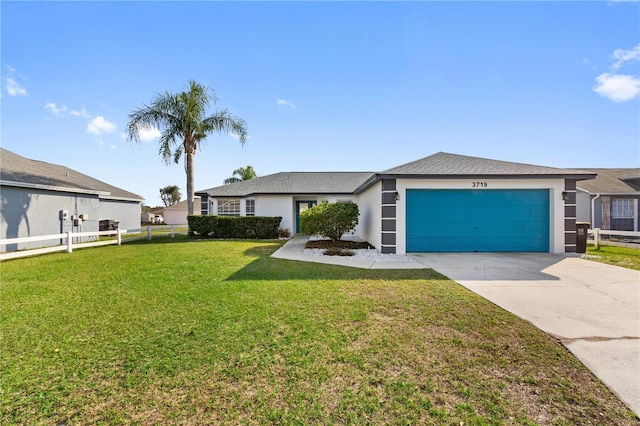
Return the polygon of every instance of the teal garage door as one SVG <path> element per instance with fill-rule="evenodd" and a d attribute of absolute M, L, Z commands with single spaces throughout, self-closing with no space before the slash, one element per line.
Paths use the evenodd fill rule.
<path fill-rule="evenodd" d="M 549 190 L 435 190 L 409 189 L 406 193 L 406 251 L 411 252 L 549 252 Z"/>

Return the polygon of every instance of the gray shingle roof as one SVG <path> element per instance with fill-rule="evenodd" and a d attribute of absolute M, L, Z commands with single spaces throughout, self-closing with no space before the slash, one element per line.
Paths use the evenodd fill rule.
<path fill-rule="evenodd" d="M 530 176 L 579 176 L 587 175 L 591 173 L 579 170 L 564 169 L 526 164 L 479 158 L 440 152 L 430 156 L 392 168 L 379 173 L 383 175 L 414 176 Z"/>
<path fill-rule="evenodd" d="M 557 168 L 509 162 L 439 152 L 430 156 L 377 173 L 371 172 L 282 172 L 254 179 L 195 192 L 199 194 L 207 194 L 213 197 L 243 197 L 254 194 L 348 194 L 361 192 L 380 179 L 386 177 L 422 177 L 426 178 L 433 177 L 439 178 L 467 176 L 534 177 L 570 177 L 576 179 L 594 179 L 595 173 L 578 170 Z"/>
<path fill-rule="evenodd" d="M 97 192 L 101 198 L 110 198 L 138 200 L 143 200 L 141 196 L 103 182 L 64 166 L 28 159 L 0 147 L 0 180 L 3 185 L 10 186 L 15 183 L 28 187 L 54 187 L 59 189 L 63 188 L 72 192 Z"/>
<path fill-rule="evenodd" d="M 213 197 L 242 197 L 254 194 L 351 194 L 366 181 L 376 174 L 370 172 L 282 172 L 235 183 L 220 186 L 196 192 L 198 194 L 207 194 Z"/>
<path fill-rule="evenodd" d="M 640 168 L 610 169 L 599 168 L 597 169 L 589 169 L 589 171 L 597 173 L 597 177 L 593 180 L 579 182 L 577 186 L 582 189 L 591 193 L 617 194 L 632 193 L 640 193 Z"/>

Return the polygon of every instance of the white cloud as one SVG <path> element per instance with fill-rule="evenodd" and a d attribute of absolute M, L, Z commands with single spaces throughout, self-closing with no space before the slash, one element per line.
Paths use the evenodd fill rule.
<path fill-rule="evenodd" d="M 11 96 L 23 96 L 27 94 L 27 90 L 11 77 L 7 77 L 5 81 L 6 85 L 6 89 L 7 93 Z"/>
<path fill-rule="evenodd" d="M 79 117 L 90 118 L 92 117 L 86 110 L 84 107 L 80 110 L 71 110 L 70 113 L 71 115 Z"/>
<path fill-rule="evenodd" d="M 602 96 L 615 102 L 624 102 L 635 98 L 640 92 L 640 79 L 630 75 L 622 75 L 607 73 L 603 73 L 596 78 L 597 85 L 593 87 L 593 90 Z"/>
<path fill-rule="evenodd" d="M 138 129 L 139 136 L 141 141 L 150 141 L 160 137 L 161 133 L 158 129 L 152 126 L 139 126 Z"/>
<path fill-rule="evenodd" d="M 278 106 L 288 106 L 293 109 L 297 108 L 296 107 L 293 103 L 284 99 L 278 98 L 276 102 Z"/>
<path fill-rule="evenodd" d="M 112 133 L 116 131 L 116 126 L 112 123 L 106 120 L 101 116 L 97 116 L 87 125 L 87 132 L 92 134 L 99 135 L 105 133 Z"/>
<path fill-rule="evenodd" d="M 640 60 L 640 43 L 630 50 L 617 49 L 613 52 L 612 57 L 615 61 L 610 67 L 611 72 L 601 74 L 596 77 L 596 84 L 592 89 L 602 96 L 615 102 L 622 102 L 634 99 L 640 94 L 640 78 L 632 75 L 618 74 L 617 71 L 626 63 L 631 61 Z"/>
<path fill-rule="evenodd" d="M 58 107 L 55 103 L 50 102 L 50 103 L 45 104 L 44 108 L 51 111 L 52 113 L 56 115 L 60 115 L 61 114 L 67 110 L 67 107 L 65 106 Z"/>
<path fill-rule="evenodd" d="M 9 96 L 23 96 L 27 95 L 27 91 L 18 81 L 18 79 L 22 79 L 17 70 L 9 65 L 6 65 L 7 72 L 4 81 L 4 87 L 6 91 Z"/>
<path fill-rule="evenodd" d="M 629 50 L 619 49 L 615 50 L 612 56 L 617 61 L 610 68 L 615 71 L 622 67 L 623 64 L 627 62 L 640 59 L 640 44 Z"/>

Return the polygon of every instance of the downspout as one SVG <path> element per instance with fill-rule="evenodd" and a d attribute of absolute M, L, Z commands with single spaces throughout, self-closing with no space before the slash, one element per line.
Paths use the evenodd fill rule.
<path fill-rule="evenodd" d="M 596 196 L 595 197 L 591 199 L 591 225 L 592 229 L 595 228 L 595 200 L 601 196 L 601 194 L 596 194 Z"/>

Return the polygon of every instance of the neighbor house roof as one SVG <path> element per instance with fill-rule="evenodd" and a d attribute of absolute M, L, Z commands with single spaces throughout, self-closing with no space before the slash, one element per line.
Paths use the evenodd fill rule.
<path fill-rule="evenodd" d="M 212 197 L 243 197 L 256 194 L 353 194 L 357 188 L 375 174 L 371 172 L 282 172 L 274 174 L 220 186 L 196 192 L 200 195 L 206 194 Z"/>
<path fill-rule="evenodd" d="M 188 200 L 184 200 L 169 206 L 165 207 L 159 210 L 165 211 L 166 210 L 188 210 L 188 208 L 187 204 Z M 200 201 L 200 197 L 194 197 L 194 204 L 199 203 Z"/>
<path fill-rule="evenodd" d="M 593 180 L 580 182 L 577 186 L 580 189 L 587 192 L 597 194 L 640 194 L 640 168 L 633 168 L 611 169 L 599 168 L 597 169 L 588 169 L 592 172 L 597 173 L 597 177 Z"/>
<path fill-rule="evenodd" d="M 0 147 L 0 184 L 4 186 L 22 187 L 76 193 L 88 193 L 97 195 L 101 198 L 131 200 L 140 201 L 143 197 L 93 178 L 64 166 L 28 159 L 5 149 Z"/>

